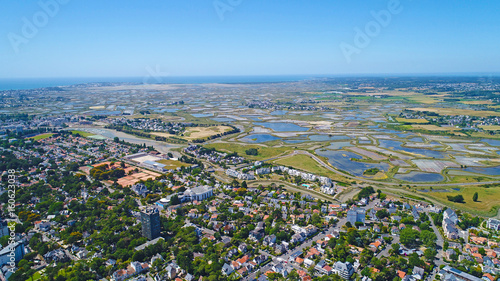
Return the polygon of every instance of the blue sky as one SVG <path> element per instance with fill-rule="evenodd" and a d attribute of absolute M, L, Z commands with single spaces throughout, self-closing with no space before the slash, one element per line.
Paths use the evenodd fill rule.
<path fill-rule="evenodd" d="M 475 73 L 500 73 L 500 16 L 500 1 L 428 0 L 320 0 L 308 1 L 286 0 L 163 0 L 159 1 L 141 0 L 102 1 L 90 0 L 60 0 L 59 9 L 51 15 L 47 14 L 37 1 L 25 0 L 3 0 L 0 12 L 0 78 L 29 77 L 102 77 L 143 76 L 148 74 L 148 67 L 172 76 L 334 74 Z M 356 28 L 363 30 L 378 25 L 379 29 L 372 29 L 369 44 L 355 45 Z M 391 19 L 383 26 L 376 22 L 371 12 L 384 10 L 391 14 Z M 220 17 L 215 8 L 214 3 L 233 6 Z M 356 49 L 348 59 L 340 47 L 343 43 Z M 399 2 L 399 13 L 391 13 L 388 7 L 394 1 Z M 32 24 L 38 27 L 36 32 L 29 30 L 23 34 L 23 27 Z M 42 4 L 59 0 L 40 0 Z"/>

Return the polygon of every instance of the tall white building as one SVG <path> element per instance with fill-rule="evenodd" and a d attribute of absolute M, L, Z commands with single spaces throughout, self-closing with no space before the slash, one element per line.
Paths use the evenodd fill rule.
<path fill-rule="evenodd" d="M 191 201 L 195 200 L 200 201 L 204 200 L 213 196 L 213 189 L 208 186 L 198 186 L 191 189 L 187 189 L 184 193 L 183 198 L 184 201 Z"/>

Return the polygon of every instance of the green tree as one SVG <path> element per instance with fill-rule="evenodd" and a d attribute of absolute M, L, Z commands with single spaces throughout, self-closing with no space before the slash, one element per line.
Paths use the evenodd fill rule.
<path fill-rule="evenodd" d="M 479 255 L 480 254 L 483 256 L 487 255 L 486 254 L 486 252 L 484 248 L 479 248 L 478 253 L 479 251 Z"/>
<path fill-rule="evenodd" d="M 170 203 L 172 205 L 177 205 L 181 203 L 179 197 L 177 195 L 173 195 L 171 198 Z"/>
<path fill-rule="evenodd" d="M 416 267 L 421 267 L 425 265 L 425 262 L 420 259 L 417 253 L 413 253 L 409 256 L 408 263 L 410 267 L 411 267 L 418 266 Z"/>
<path fill-rule="evenodd" d="M 420 234 L 420 238 L 424 245 L 428 247 L 435 247 L 437 238 L 436 234 L 432 231 L 427 230 L 423 230 Z"/>
<path fill-rule="evenodd" d="M 412 248 L 418 245 L 418 240 L 416 239 L 420 236 L 419 235 L 418 231 L 414 230 L 410 228 L 406 228 L 402 230 L 400 234 L 400 242 L 407 247 Z"/>
<path fill-rule="evenodd" d="M 474 202 L 477 202 L 478 200 L 478 192 L 475 192 L 472 199 L 473 199 Z"/>
<path fill-rule="evenodd" d="M 298 281 L 300 280 L 300 276 L 298 275 L 297 270 L 293 269 L 287 277 L 288 280 L 294 281 Z"/>
<path fill-rule="evenodd" d="M 447 196 L 447 199 L 452 202 L 461 203 L 465 203 L 465 201 L 462 195 L 458 195 L 454 196 Z"/>
<path fill-rule="evenodd" d="M 135 261 L 138 261 L 143 262 L 145 257 L 144 251 L 139 251 L 135 252 L 132 259 Z"/>
<path fill-rule="evenodd" d="M 313 214 L 311 218 L 310 223 L 317 226 L 321 224 L 321 219 L 320 215 L 315 213 L 316 214 Z"/>
<path fill-rule="evenodd" d="M 424 251 L 424 255 L 425 257 L 428 261 L 432 261 L 434 260 L 436 255 L 436 251 L 434 249 L 428 248 Z"/>
<path fill-rule="evenodd" d="M 244 152 L 248 155 L 252 155 L 254 156 L 258 155 L 258 150 L 255 148 L 251 148 L 247 150 Z"/>
<path fill-rule="evenodd" d="M 192 252 L 187 250 L 183 250 L 178 253 L 176 257 L 177 264 L 183 269 L 191 273 L 193 272 L 193 267 L 192 269 L 193 264 L 192 262 L 193 258 L 193 254 Z"/>
<path fill-rule="evenodd" d="M 391 250 L 393 254 L 397 255 L 399 254 L 400 246 L 399 244 L 395 243 L 391 245 L 392 250 L 391 248 Z"/>
<path fill-rule="evenodd" d="M 389 217 L 390 214 L 389 213 L 386 209 L 382 209 L 376 212 L 376 214 L 377 218 L 382 219 L 388 217 Z"/>

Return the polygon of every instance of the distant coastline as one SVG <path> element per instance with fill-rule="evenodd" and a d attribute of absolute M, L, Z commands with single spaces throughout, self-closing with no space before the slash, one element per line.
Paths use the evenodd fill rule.
<path fill-rule="evenodd" d="M 67 86 L 91 83 L 123 83 L 142 84 L 146 81 L 149 84 L 196 84 L 219 83 L 229 84 L 266 83 L 292 82 L 316 79 L 335 78 L 376 77 L 471 77 L 475 78 L 482 77 L 486 79 L 496 78 L 500 77 L 500 73 L 445 73 L 425 74 L 421 73 L 411 74 L 346 74 L 342 75 L 338 74 L 298 75 L 262 75 L 232 76 L 182 76 L 150 77 L 146 76 L 140 77 L 80 77 L 71 78 L 67 77 L 63 78 L 0 78 L 0 91 L 9 90 L 35 89 L 48 87 Z"/>
<path fill-rule="evenodd" d="M 0 90 L 12 90 L 33 89 L 49 87 L 68 86 L 77 84 L 96 83 L 104 82 L 113 83 L 125 83 L 142 84 L 145 80 L 151 84 L 191 84 L 214 83 L 262 83 L 285 82 L 291 82 L 312 79 L 317 76 L 296 75 L 282 76 L 199 76 L 185 77 L 177 76 L 156 78 L 140 77 L 104 77 L 64 78 L 26 78 L 0 79 Z"/>

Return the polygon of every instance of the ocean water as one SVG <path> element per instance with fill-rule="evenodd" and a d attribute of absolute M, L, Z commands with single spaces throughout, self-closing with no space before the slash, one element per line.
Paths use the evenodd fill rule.
<path fill-rule="evenodd" d="M 70 78 L 14 78 L 10 79 L 0 78 L 0 90 L 9 90 L 32 89 L 48 87 L 67 86 L 78 84 L 106 82 L 115 83 L 128 83 L 141 84 L 145 82 L 153 84 L 190 84 L 213 83 L 261 83 L 284 82 L 289 82 L 313 79 L 316 76 L 294 75 L 286 76 L 201 76 L 181 77 L 183 76 L 162 77 L 157 80 L 155 78 L 147 77 L 94 77 Z"/>

